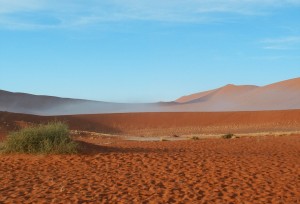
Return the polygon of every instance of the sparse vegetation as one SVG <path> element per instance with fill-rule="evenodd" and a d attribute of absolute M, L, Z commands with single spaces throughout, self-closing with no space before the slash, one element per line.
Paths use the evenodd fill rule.
<path fill-rule="evenodd" d="M 3 152 L 5 148 L 3 143 L 0 143 L 0 152 Z"/>
<path fill-rule="evenodd" d="M 234 134 L 230 133 L 226 134 L 221 137 L 224 139 L 232 139 L 234 136 Z"/>
<path fill-rule="evenodd" d="M 195 140 L 199 140 L 199 137 L 198 136 L 194 136 L 190 139 Z"/>
<path fill-rule="evenodd" d="M 65 123 L 61 122 L 52 122 L 45 125 L 39 125 L 26 128 L 22 129 L 22 130 L 10 133 L 6 141 L 2 145 L 2 152 L 9 153 L 19 153 L 42 154 L 69 154 L 77 152 L 77 144 L 73 141 L 69 135 L 69 131 L 68 127 Z"/>

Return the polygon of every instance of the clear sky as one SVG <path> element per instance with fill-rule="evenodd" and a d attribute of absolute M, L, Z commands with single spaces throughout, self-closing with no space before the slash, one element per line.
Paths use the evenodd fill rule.
<path fill-rule="evenodd" d="M 263 85 L 300 76 L 300 0 L 97 0 L 0 0 L 0 89 L 19 92 L 118 102 L 141 102 L 170 101 L 184 95 L 215 88 L 231 83 Z"/>

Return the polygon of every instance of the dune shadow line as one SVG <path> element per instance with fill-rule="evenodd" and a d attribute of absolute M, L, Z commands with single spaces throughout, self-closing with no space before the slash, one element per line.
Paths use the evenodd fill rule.
<path fill-rule="evenodd" d="M 88 155 L 92 155 L 102 153 L 150 153 L 156 151 L 152 149 L 140 148 L 127 148 L 111 147 L 98 145 L 82 141 L 76 141 L 79 145 L 79 153 L 81 154 Z"/>

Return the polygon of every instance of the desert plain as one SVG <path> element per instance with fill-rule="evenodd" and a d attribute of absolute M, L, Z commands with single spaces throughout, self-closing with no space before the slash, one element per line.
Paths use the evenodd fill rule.
<path fill-rule="evenodd" d="M 1 132 L 1 140 L 4 140 L 10 131 L 35 124 L 55 120 L 65 121 L 70 127 L 72 136 L 80 145 L 80 153 L 73 155 L 42 155 L 4 154 L 0 155 L 0 203 L 250 203 L 300 203 L 300 133 L 300 110 L 289 110 L 287 111 L 229 112 L 211 113 L 136 113 L 58 116 L 39 116 L 1 112 L 0 116 Z M 231 133 L 236 136 L 232 139 L 224 139 L 220 136 L 227 133 Z"/>

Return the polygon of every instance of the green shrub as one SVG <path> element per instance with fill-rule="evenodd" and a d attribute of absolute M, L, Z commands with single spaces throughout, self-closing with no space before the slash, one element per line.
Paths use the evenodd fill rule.
<path fill-rule="evenodd" d="M 68 126 L 64 123 L 60 122 L 52 122 L 45 125 L 39 125 L 32 127 L 25 128 L 19 131 L 10 133 L 7 139 L 3 145 L 3 149 L 5 153 L 21 153 L 44 154 L 62 154 L 77 153 L 77 144 L 70 138 Z"/>
<path fill-rule="evenodd" d="M 234 134 L 228 133 L 230 134 L 223 135 L 222 138 L 225 139 L 230 139 L 234 137 Z"/>

